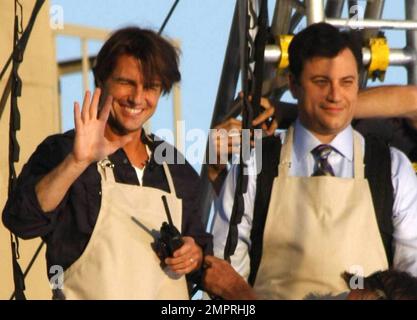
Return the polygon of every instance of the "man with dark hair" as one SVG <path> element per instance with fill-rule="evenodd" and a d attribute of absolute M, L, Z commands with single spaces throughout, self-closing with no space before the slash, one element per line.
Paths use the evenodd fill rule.
<path fill-rule="evenodd" d="M 18 179 L 16 191 L 8 200 L 3 213 L 3 223 L 18 236 L 27 239 L 41 236 L 47 245 L 47 268 L 59 265 L 64 271 L 63 282 L 54 287 L 54 298 L 79 299 L 189 299 L 185 275 L 189 277 L 201 268 L 203 253 L 211 253 L 211 236 L 204 231 L 198 211 L 199 176 L 172 146 L 145 133 L 143 125 L 154 114 L 160 95 L 169 92 L 173 84 L 180 80 L 177 51 L 169 42 L 152 31 L 130 26 L 115 32 L 103 46 L 98 55 L 94 70 L 96 89 L 93 95 L 87 92 L 81 110 L 77 101 L 74 106 L 75 130 L 49 137 L 41 143 L 24 167 Z M 171 214 L 173 223 L 181 232 L 181 238 L 172 233 L 173 241 L 158 242 L 161 225 L 167 220 L 167 210 Z M 156 155 L 165 153 L 175 154 L 175 163 L 167 163 Z"/>
<path fill-rule="evenodd" d="M 361 65 L 360 48 L 356 48 L 349 35 L 326 23 L 310 25 L 294 37 L 289 48 L 290 73 L 289 80 L 291 93 L 298 101 L 298 118 L 284 135 L 263 139 L 262 159 L 255 159 L 256 152 L 248 163 L 248 172 L 259 172 L 253 167 L 262 160 L 262 171 L 257 175 L 249 175 L 247 191 L 244 195 L 245 212 L 238 229 L 237 248 L 229 266 L 226 261 L 210 256 L 205 259 L 206 267 L 204 283 L 208 291 L 226 298 L 301 299 L 311 296 L 337 295 L 346 290 L 339 271 L 358 267 L 366 275 L 392 267 L 417 274 L 417 180 L 410 162 L 403 153 L 375 138 L 364 138 L 350 126 L 358 102 L 359 72 Z M 221 192 L 213 230 L 217 255 L 221 257 L 228 232 L 232 201 L 235 190 L 236 167 L 232 167 Z M 245 280 L 253 287 L 246 285 Z"/>
<path fill-rule="evenodd" d="M 349 293 L 346 299 L 349 300 L 417 300 L 417 279 L 408 273 L 395 270 L 386 270 L 384 271 L 378 271 L 366 277 L 362 277 L 346 272 L 342 273 L 342 277 L 351 291 Z"/>

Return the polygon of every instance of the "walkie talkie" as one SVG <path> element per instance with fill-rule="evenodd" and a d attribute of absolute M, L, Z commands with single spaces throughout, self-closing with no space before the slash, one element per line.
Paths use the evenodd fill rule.
<path fill-rule="evenodd" d="M 172 257 L 174 252 L 183 245 L 183 241 L 180 233 L 173 223 L 167 201 L 166 196 L 162 195 L 162 199 L 165 209 L 166 214 L 168 221 L 163 223 L 160 229 L 160 237 L 157 244 L 157 250 L 162 260 L 168 257 Z"/>

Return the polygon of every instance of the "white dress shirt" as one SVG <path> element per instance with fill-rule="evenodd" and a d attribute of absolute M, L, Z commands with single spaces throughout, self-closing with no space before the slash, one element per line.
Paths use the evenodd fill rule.
<path fill-rule="evenodd" d="M 391 160 L 391 173 L 394 195 L 393 214 L 392 218 L 394 229 L 393 235 L 394 257 L 394 268 L 405 271 L 417 276 L 417 177 L 407 156 L 396 148 L 390 146 Z M 219 196 L 215 202 L 215 213 L 212 232 L 214 237 L 214 254 L 222 259 L 229 226 L 229 221 L 233 205 L 237 173 L 237 165 L 232 165 Z M 256 191 L 256 174 L 249 175 L 247 192 L 244 196 L 245 211 L 241 222 L 238 227 L 239 232 L 238 243 L 235 253 L 231 258 L 232 265 L 241 275 L 247 279 L 250 269 L 249 249 L 251 244 L 250 237 Z M 294 137 L 290 175 L 295 176 L 311 176 L 314 170 L 315 161 L 310 151 L 322 143 L 315 137 L 297 120 L 295 124 Z M 328 160 L 333 169 L 336 176 L 346 178 L 353 178 L 353 128 L 349 126 L 334 138 L 330 144 L 334 149 L 329 156 Z M 256 172 L 255 167 L 256 161 L 254 151 L 248 163 L 249 171 Z M 281 133 L 282 142 L 285 137 L 285 133 Z M 364 138 L 361 142 L 364 151 Z"/>

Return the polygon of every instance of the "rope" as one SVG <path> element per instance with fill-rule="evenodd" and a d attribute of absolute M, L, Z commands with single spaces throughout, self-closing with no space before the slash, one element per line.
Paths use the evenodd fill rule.
<path fill-rule="evenodd" d="M 158 32 L 158 35 L 161 35 L 166 25 L 175 9 L 179 1 L 180 0 L 176 0 L 172 6 L 168 14 L 162 24 Z"/>

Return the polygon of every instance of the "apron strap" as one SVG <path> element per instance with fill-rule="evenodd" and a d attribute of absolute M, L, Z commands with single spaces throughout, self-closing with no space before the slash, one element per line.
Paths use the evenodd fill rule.
<path fill-rule="evenodd" d="M 173 181 L 169 168 L 166 162 L 165 161 L 162 163 L 164 170 L 165 174 L 167 179 L 170 191 L 170 193 L 171 193 L 177 197 L 174 184 Z"/>
<path fill-rule="evenodd" d="M 284 143 L 282 144 L 280 156 L 280 162 L 278 168 L 278 175 L 285 176 L 289 176 L 289 171 L 291 167 L 291 153 L 293 141 L 293 137 L 294 129 L 291 125 L 288 129 L 286 134 Z"/>
<path fill-rule="evenodd" d="M 356 131 L 353 131 L 354 137 L 354 173 L 354 178 L 360 179 L 364 179 L 364 168 L 363 155 L 362 148 L 361 139 L 359 135 Z"/>
<path fill-rule="evenodd" d="M 107 158 L 97 162 L 97 164 L 98 170 L 103 180 L 109 182 L 115 182 L 114 174 L 113 172 L 114 164 Z M 170 172 L 169 168 L 166 162 L 162 163 L 164 170 L 167 179 L 170 193 L 175 194 L 173 195 L 177 196 L 176 193 L 171 173 Z"/>
<path fill-rule="evenodd" d="M 99 172 L 103 181 L 110 182 L 115 182 L 114 174 L 113 172 L 114 164 L 107 158 L 106 158 L 98 162 L 97 163 L 98 172 Z"/>

